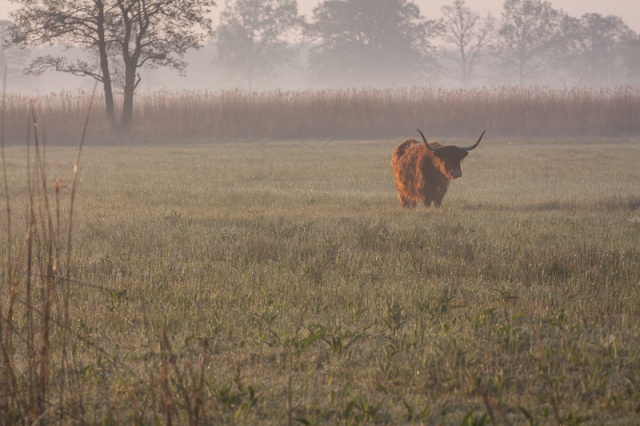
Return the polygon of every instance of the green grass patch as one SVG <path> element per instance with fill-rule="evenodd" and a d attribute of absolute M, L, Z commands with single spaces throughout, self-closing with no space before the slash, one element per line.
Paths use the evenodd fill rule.
<path fill-rule="evenodd" d="M 464 177 L 452 183 L 441 209 L 402 210 L 397 202 L 389 160 L 397 141 L 231 143 L 212 146 L 85 148 L 74 214 L 71 283 L 57 282 L 55 291 L 70 290 L 71 346 L 63 363 L 58 322 L 53 325 L 47 418 L 66 424 L 78 422 L 113 424 L 189 423 L 194 424 L 635 424 L 640 406 L 640 149 L 637 140 L 538 140 L 533 143 L 488 139 L 463 163 Z M 6 216 L 0 216 L 3 271 L 8 251 L 19 252 L 24 239 L 24 206 L 28 204 L 25 149 L 6 149 L 14 247 L 6 245 Z M 46 151 L 47 178 L 62 181 L 60 214 L 63 230 L 74 149 L 57 148 Z M 12 320 L 16 335 L 29 327 L 21 304 Z M 30 362 L 18 355 L 17 378 Z M 25 301 L 25 288 L 19 285 L 15 298 Z M 6 315 L 7 291 L 4 285 L 2 301 Z"/>

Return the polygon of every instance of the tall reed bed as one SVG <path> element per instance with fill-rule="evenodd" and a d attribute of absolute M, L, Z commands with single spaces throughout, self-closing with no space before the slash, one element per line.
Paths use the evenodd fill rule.
<path fill-rule="evenodd" d="M 500 87 L 463 90 L 420 87 L 389 89 L 344 89 L 281 91 L 167 91 L 138 94 L 135 105 L 134 129 L 126 136 L 135 142 L 218 141 L 257 139 L 337 139 L 344 140 L 400 138 L 412 135 L 418 126 L 431 137 L 475 137 L 484 129 L 496 137 L 631 136 L 640 134 L 640 86 L 622 86 L 611 88 L 568 88 L 564 89 Z M 55 143 L 73 142 L 68 126 L 86 109 L 89 96 L 84 91 L 48 94 L 37 99 L 49 126 L 48 133 Z M 16 93 L 8 98 L 7 124 L 8 140 L 14 143 L 23 135 L 25 112 L 29 99 Z M 121 141 L 122 135 L 111 135 L 109 122 L 104 113 L 97 113 L 94 126 L 97 140 Z"/>

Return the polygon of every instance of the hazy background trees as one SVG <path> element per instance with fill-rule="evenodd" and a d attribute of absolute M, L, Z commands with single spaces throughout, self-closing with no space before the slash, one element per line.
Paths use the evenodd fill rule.
<path fill-rule="evenodd" d="M 56 54 L 46 51 L 26 66 L 28 53 L 11 45 L 0 52 L 13 69 L 24 67 L 35 74 L 52 69 L 92 77 L 103 83 L 107 108 L 114 111 L 111 90 L 123 96 L 121 123 L 128 126 L 134 91 L 143 78 L 160 84 L 163 88 L 180 87 L 181 83 L 168 71 L 173 69 L 190 75 L 189 88 L 285 88 L 316 87 L 440 85 L 449 87 L 499 84 L 550 85 L 608 85 L 640 83 L 640 38 L 620 17 L 595 14 L 573 17 L 553 7 L 553 0 L 504 0 L 501 15 L 495 16 L 473 9 L 474 2 L 454 0 L 442 8 L 439 16 L 423 16 L 418 6 L 409 0 L 321 0 L 306 21 L 298 15 L 297 0 L 227 0 L 221 6 L 220 21 L 202 52 L 194 53 L 213 29 L 209 18 L 213 0 L 35 0 L 16 0 L 23 7 L 13 15 L 13 41 L 20 46 L 52 44 Z M 60 54 L 60 46 L 70 49 Z"/>
<path fill-rule="evenodd" d="M 406 0 L 326 0 L 314 9 L 312 19 L 307 28 L 306 33 L 312 43 L 308 61 L 310 81 L 314 84 L 328 86 L 342 86 L 349 85 L 397 86 L 428 82 L 425 78 L 433 64 L 429 54 L 434 22 L 425 21 L 416 5 Z"/>
<path fill-rule="evenodd" d="M 562 24 L 562 46 L 558 61 L 560 67 L 565 70 L 572 83 L 584 85 L 609 85 L 624 82 L 630 75 L 631 69 L 635 69 L 636 73 L 640 73 L 640 68 L 637 67 L 640 54 L 638 47 L 638 37 L 618 16 L 606 16 L 590 13 L 578 18 L 564 16 Z"/>
<path fill-rule="evenodd" d="M 256 83 L 260 86 L 278 83 L 277 70 L 295 64 L 295 41 L 303 20 L 298 14 L 296 0 L 227 0 L 220 16 L 220 22 L 215 33 L 217 53 L 214 63 L 222 72 L 225 86 L 252 88 Z"/>
<path fill-rule="evenodd" d="M 550 2 L 541 0 L 505 0 L 502 15 L 501 26 L 495 43 L 493 47 L 495 55 L 499 58 L 499 63 L 505 72 L 503 78 L 508 79 L 515 78 L 519 85 L 535 81 L 546 68 L 553 58 L 556 52 L 553 51 L 560 33 L 561 13 L 553 7 Z"/>
<path fill-rule="evenodd" d="M 453 61 L 457 66 L 457 73 L 453 76 L 465 87 L 469 86 L 472 81 L 477 66 L 486 50 L 494 41 L 497 34 L 497 24 L 495 19 L 489 14 L 483 17 L 468 7 L 465 0 L 455 0 L 451 5 L 443 6 L 441 10 L 443 16 L 438 29 L 439 35 L 444 44 L 441 54 L 442 59 Z"/>
<path fill-rule="evenodd" d="M 23 85 L 28 80 L 24 78 L 23 69 L 28 65 L 30 58 L 30 52 L 26 49 L 21 49 L 10 45 L 11 31 L 11 21 L 7 20 L 0 20 L 0 71 L 6 70 L 8 79 L 18 85 Z"/>

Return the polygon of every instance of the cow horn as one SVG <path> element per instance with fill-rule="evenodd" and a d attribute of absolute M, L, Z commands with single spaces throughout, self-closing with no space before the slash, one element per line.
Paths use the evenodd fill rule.
<path fill-rule="evenodd" d="M 436 149 L 430 146 L 425 137 L 423 133 L 418 129 L 416 129 L 420 135 L 421 135 L 424 142 L 424 143 L 428 149 L 432 151 L 436 151 Z"/>
<path fill-rule="evenodd" d="M 486 130 L 484 131 L 483 131 L 476 143 L 474 145 L 466 147 L 461 147 L 461 149 L 466 151 L 470 151 L 476 148 L 480 142 Z"/>

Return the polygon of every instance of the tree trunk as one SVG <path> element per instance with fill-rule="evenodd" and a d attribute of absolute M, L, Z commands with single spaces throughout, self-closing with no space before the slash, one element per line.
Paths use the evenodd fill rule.
<path fill-rule="evenodd" d="M 109 65 L 107 49 L 107 44 L 105 36 L 105 28 L 104 3 L 100 0 L 96 1 L 97 15 L 98 46 L 100 63 L 105 102 L 105 110 L 113 131 L 117 128 L 115 113 L 113 93 Z"/>
<path fill-rule="evenodd" d="M 111 125 L 112 130 L 115 130 L 117 128 L 117 124 L 115 116 L 114 98 L 113 97 L 112 85 L 108 67 L 108 65 L 103 65 L 103 83 L 105 102 L 105 108 L 107 116 Z"/>
<path fill-rule="evenodd" d="M 523 54 L 520 54 L 519 56 L 518 67 L 519 79 L 519 83 L 522 87 L 525 83 L 526 76 L 525 75 L 526 61 Z"/>
<path fill-rule="evenodd" d="M 134 57 L 130 57 L 125 63 L 125 76 L 123 100 L 121 123 L 121 128 L 124 132 L 128 132 L 131 128 L 133 120 L 133 106 L 134 94 L 137 83 L 136 81 L 137 59 Z"/>
<path fill-rule="evenodd" d="M 466 54 L 463 47 L 461 50 L 461 69 L 462 73 L 461 78 L 462 83 L 465 88 L 469 86 L 469 66 Z"/>

